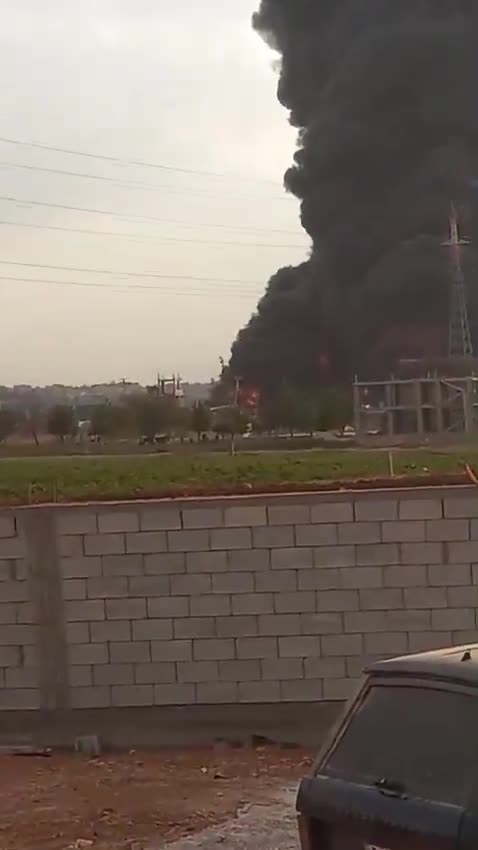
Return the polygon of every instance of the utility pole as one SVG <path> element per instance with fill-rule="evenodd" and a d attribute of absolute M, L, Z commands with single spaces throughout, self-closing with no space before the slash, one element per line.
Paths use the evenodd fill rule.
<path fill-rule="evenodd" d="M 450 248 L 452 265 L 452 279 L 450 291 L 449 338 L 448 354 L 450 358 L 465 358 L 473 356 L 473 352 L 467 304 L 466 285 L 463 269 L 462 258 L 463 248 L 470 244 L 469 240 L 460 238 L 458 219 L 455 204 L 451 205 L 449 222 L 450 226 L 450 239 L 441 244 L 445 247 Z"/>

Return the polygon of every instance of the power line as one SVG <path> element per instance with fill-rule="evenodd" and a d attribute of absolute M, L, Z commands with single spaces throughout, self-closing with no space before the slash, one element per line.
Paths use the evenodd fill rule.
<path fill-rule="evenodd" d="M 296 235 L 295 231 L 267 228 L 247 227 L 235 225 L 228 225 L 221 223 L 186 222 L 178 220 L 168 219 L 164 219 L 157 217 L 118 213 L 114 211 L 80 207 L 71 205 L 53 203 L 27 199 L 21 199 L 11 196 L 0 196 L 0 201 L 11 203 L 80 212 L 91 214 L 104 215 L 125 220 L 151 221 L 163 224 L 173 224 L 189 228 L 200 227 L 209 227 L 230 230 L 271 233 L 275 233 L 291 235 Z"/>
<path fill-rule="evenodd" d="M 4 275 L 0 275 L 0 281 L 30 283 L 52 285 L 57 285 L 64 288 L 73 287 L 80 287 L 101 289 L 113 292 L 132 292 L 153 291 L 162 294 L 178 296 L 184 296 L 225 295 L 229 297 L 244 298 L 250 299 L 252 297 L 256 298 L 260 296 L 261 292 L 247 292 L 240 288 L 235 289 L 228 287 L 219 287 L 209 288 L 180 290 L 176 289 L 168 289 L 164 287 L 144 284 L 126 284 L 122 285 L 118 284 L 107 284 L 96 282 L 74 281 L 64 281 L 40 278 L 33 278 L 15 277 Z"/>
<path fill-rule="evenodd" d="M 111 155 L 102 155 L 89 152 L 49 145 L 43 143 L 0 137 L 0 142 L 6 144 L 37 149 L 106 161 L 124 165 L 156 169 L 163 171 L 197 175 L 225 179 L 244 180 L 250 182 L 254 182 L 271 184 L 276 186 L 281 185 L 274 181 L 263 178 L 258 178 L 249 176 L 229 174 L 225 172 L 220 172 L 178 167 L 167 164 L 150 162 L 143 160 L 138 160 L 118 157 Z"/>
<path fill-rule="evenodd" d="M 181 275 L 165 274 L 153 272 L 132 272 L 116 270 L 65 266 L 4 260 L 0 260 L 0 265 L 6 265 L 19 266 L 27 268 L 34 268 L 47 269 L 57 271 L 61 271 L 100 274 L 117 277 L 133 277 L 175 280 L 185 280 L 204 283 L 237 284 L 241 286 L 261 286 L 263 282 L 257 281 L 251 281 L 239 279 L 230 279 Z"/>
<path fill-rule="evenodd" d="M 0 219 L 0 225 L 32 229 L 55 231 L 87 235 L 116 237 L 129 240 L 140 243 L 155 242 L 165 242 L 195 244 L 211 246 L 271 249 L 307 249 L 306 245 L 282 243 L 282 244 L 227 241 L 206 240 L 198 239 L 148 235 L 140 236 L 121 232 L 96 230 L 94 229 L 72 228 L 61 226 L 49 225 L 45 225 L 23 222 L 18 222 Z"/>

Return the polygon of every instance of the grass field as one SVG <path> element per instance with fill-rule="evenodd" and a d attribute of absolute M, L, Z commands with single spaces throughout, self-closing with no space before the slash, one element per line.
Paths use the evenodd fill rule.
<path fill-rule="evenodd" d="M 0 503 L 5 504 L 104 499 L 144 498 L 171 495 L 205 494 L 284 489 L 288 483 L 292 489 L 322 482 L 367 479 L 386 479 L 390 476 L 388 452 L 368 451 L 315 451 L 304 453 L 241 454 L 234 457 L 213 455 L 193 457 L 174 456 L 81 458 L 68 457 L 7 459 L 0 461 Z M 476 468 L 478 464 L 478 452 L 446 453 L 419 451 L 396 451 L 393 456 L 395 476 L 428 476 L 434 484 L 440 476 L 463 473 L 465 462 Z"/>

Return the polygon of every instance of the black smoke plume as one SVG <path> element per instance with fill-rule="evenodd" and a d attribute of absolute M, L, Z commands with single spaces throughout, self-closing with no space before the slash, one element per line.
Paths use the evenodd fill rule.
<path fill-rule="evenodd" d="M 472 178 L 478 176 L 478 109 L 477 88 L 478 0 L 263 0 L 252 24 L 281 57 L 278 96 L 298 130 L 298 145 L 293 164 L 285 176 L 285 187 L 301 200 L 302 224 L 314 243 L 310 259 L 299 267 L 281 269 L 270 281 L 256 312 L 233 344 L 231 366 L 234 373 L 271 390 L 285 380 L 307 384 L 347 380 L 358 372 L 372 376 L 387 372 L 399 358 L 446 355 L 450 275 L 443 241 L 447 236 L 450 201 L 458 202 L 462 228 L 467 229 Z"/>

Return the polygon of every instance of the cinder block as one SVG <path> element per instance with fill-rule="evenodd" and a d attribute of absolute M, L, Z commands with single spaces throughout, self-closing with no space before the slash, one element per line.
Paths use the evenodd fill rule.
<path fill-rule="evenodd" d="M 97 531 L 97 513 L 90 510 L 77 507 L 57 513 L 56 518 L 58 535 L 94 535 Z"/>
<path fill-rule="evenodd" d="M 164 554 L 148 554 L 144 556 L 144 573 L 147 575 L 169 575 L 186 573 L 186 557 L 184 553 L 166 553 Z"/>
<path fill-rule="evenodd" d="M 177 664 L 177 678 L 178 682 L 184 683 L 219 682 L 219 669 L 217 661 L 195 661 L 193 662 L 181 662 Z"/>
<path fill-rule="evenodd" d="M 140 685 L 119 685 L 111 687 L 111 704 L 114 706 L 150 706 L 155 704 L 153 686 L 144 684 Z"/>
<path fill-rule="evenodd" d="M 83 666 L 69 667 L 69 685 L 74 688 L 79 687 L 85 687 L 92 686 L 92 669 L 90 665 Z"/>
<path fill-rule="evenodd" d="M 22 655 L 21 662 L 20 666 L 25 666 L 34 667 L 38 668 L 39 664 L 39 654 L 38 649 L 36 645 L 27 645 L 22 647 Z"/>
<path fill-rule="evenodd" d="M 285 592 L 297 590 L 297 572 L 292 570 L 280 570 L 282 571 L 256 573 L 254 579 L 256 592 L 260 593 L 267 592 Z"/>
<path fill-rule="evenodd" d="M 398 519 L 398 501 L 395 499 L 370 499 L 366 497 L 362 499 L 358 499 L 355 503 L 355 517 L 357 522 L 386 521 L 394 521 Z"/>
<path fill-rule="evenodd" d="M 166 532 L 149 531 L 151 532 L 142 531 L 144 532 L 132 533 L 126 534 L 126 552 L 133 553 L 144 554 L 165 552 L 167 549 L 167 541 Z M 173 533 L 183 533 L 181 532 L 170 532 Z"/>
<path fill-rule="evenodd" d="M 197 701 L 199 705 L 215 704 L 230 705 L 238 702 L 238 684 L 233 682 L 228 683 L 221 682 L 217 683 L 206 683 L 198 684 L 196 688 L 197 696 Z"/>
<path fill-rule="evenodd" d="M 431 628 L 431 616 L 430 611 L 424 610 L 416 610 L 408 609 L 401 611 L 392 611 L 387 614 L 388 623 L 389 627 L 389 631 L 402 632 L 425 632 Z"/>
<path fill-rule="evenodd" d="M 171 594 L 178 596 L 184 595 L 189 596 L 203 595 L 211 593 L 212 587 L 212 580 L 210 575 L 202 574 L 187 574 L 183 575 L 171 576 Z"/>
<path fill-rule="evenodd" d="M 244 527 L 267 526 L 267 520 L 266 507 L 259 505 L 249 506 L 245 505 L 235 506 L 226 507 L 225 512 L 225 525 L 229 527 Z"/>
<path fill-rule="evenodd" d="M 217 637 L 231 638 L 256 636 L 258 633 L 258 624 L 257 617 L 253 616 L 240 616 L 236 615 L 234 616 L 217 618 L 215 622 L 216 625 Z"/>
<path fill-rule="evenodd" d="M 68 580 L 64 580 L 62 584 L 63 594 L 63 598 L 66 600 L 71 600 L 86 599 L 87 594 L 86 585 L 86 579 L 70 579 Z"/>
<path fill-rule="evenodd" d="M 146 617 L 146 603 L 145 599 L 139 599 L 130 598 L 126 599 L 106 600 L 106 618 L 112 620 L 118 619 L 119 620 L 129 619 L 133 620 L 138 619 L 142 619 Z"/>
<path fill-rule="evenodd" d="M 191 617 L 187 618 L 174 620 L 173 624 L 174 630 L 174 638 L 177 639 L 209 638 L 216 637 L 216 620 L 212 617 Z"/>
<path fill-rule="evenodd" d="M 254 591 L 254 573 L 243 573 L 235 572 L 233 573 L 226 573 L 214 574 L 212 577 L 212 592 L 216 593 L 233 594 L 250 593 Z"/>
<path fill-rule="evenodd" d="M 89 708 L 105 708 L 111 706 L 111 689 L 107 686 L 101 687 L 71 687 L 71 704 L 72 708 L 84 709 Z"/>
<path fill-rule="evenodd" d="M 447 608 L 447 594 L 445 588 L 435 587 L 413 587 L 404 590 L 405 608 L 418 609 Z"/>
<path fill-rule="evenodd" d="M 168 596 L 170 587 L 169 576 L 157 576 L 135 577 L 129 578 L 129 591 L 131 595 L 139 597 L 143 596 L 147 597 L 162 596 L 160 597 Z"/>
<path fill-rule="evenodd" d="M 299 636 L 278 638 L 279 657 L 284 658 L 301 658 L 317 656 L 321 656 L 320 645 L 320 639 L 315 636 Z"/>
<path fill-rule="evenodd" d="M 228 569 L 232 572 L 236 571 L 243 572 L 252 572 L 268 570 L 270 567 L 270 553 L 268 550 L 256 549 L 251 549 L 247 550 L 234 550 L 227 552 L 227 557 Z"/>
<path fill-rule="evenodd" d="M 384 544 L 360 545 L 356 547 L 356 562 L 357 566 L 385 566 L 399 564 L 399 549 L 397 544 L 391 543 Z M 348 566 L 346 563 L 344 566 Z"/>
<path fill-rule="evenodd" d="M 16 645 L 20 646 L 25 645 L 31 645 L 36 643 L 37 627 L 33 625 L 8 624 L 0 626 L 0 646 L 9 646 Z"/>
<path fill-rule="evenodd" d="M 91 642 L 97 642 L 101 643 L 110 641 L 115 642 L 127 642 L 131 640 L 131 623 L 127 620 L 123 621 L 115 621 L 93 622 L 90 625 Z M 82 624 L 74 624 L 77 625 L 84 625 Z"/>
<path fill-rule="evenodd" d="M 333 590 L 329 591 L 318 591 L 316 603 L 318 612 L 341 612 L 359 610 L 359 595 L 357 590 Z"/>
<path fill-rule="evenodd" d="M 33 667 L 12 667 L 5 670 L 5 682 L 6 688 L 19 689 L 38 688 L 38 669 Z"/>
<path fill-rule="evenodd" d="M 219 662 L 219 676 L 221 681 L 226 682 L 258 681 L 262 678 L 261 663 L 259 660 L 225 660 Z"/>
<path fill-rule="evenodd" d="M 210 532 L 211 550 L 246 550 L 252 548 L 252 533 L 250 528 L 226 528 L 224 529 L 215 529 Z"/>
<path fill-rule="evenodd" d="M 428 579 L 431 586 L 451 586 L 470 585 L 472 581 L 470 564 L 445 564 L 430 566 L 428 568 Z"/>
<path fill-rule="evenodd" d="M 192 684 L 159 684 L 154 687 L 154 705 L 185 705 L 194 704 L 196 700 L 195 695 L 195 686 Z"/>
<path fill-rule="evenodd" d="M 98 513 L 98 532 L 107 534 L 125 532 L 135 532 L 139 530 L 139 517 L 136 512 L 128 510 L 123 510 L 118 506 L 113 510 Z"/>
<path fill-rule="evenodd" d="M 191 552 L 186 555 L 186 568 L 188 573 L 204 573 L 208 574 L 226 572 L 228 571 L 228 563 L 227 552 L 223 551 L 208 552 Z"/>
<path fill-rule="evenodd" d="M 345 634 L 343 635 L 329 635 L 321 638 L 322 654 L 325 656 L 358 656 L 363 654 L 363 637 L 359 634 Z"/>
<path fill-rule="evenodd" d="M 291 548 L 271 550 L 271 566 L 273 570 L 294 569 L 312 569 L 314 566 L 314 551 L 310 548 L 300 548 L 295 547 Z"/>
<path fill-rule="evenodd" d="M 316 611 L 316 601 L 314 592 L 306 591 L 288 593 L 290 592 L 278 593 L 274 595 L 274 607 L 277 614 L 292 613 L 304 613 Z"/>
<path fill-rule="evenodd" d="M 193 650 L 194 660 L 218 660 L 231 659 L 235 658 L 235 647 L 233 639 L 197 639 L 193 641 Z M 247 639 L 239 639 L 242 640 L 249 640 Z"/>
<path fill-rule="evenodd" d="M 141 555 L 111 555 L 102 557 L 102 572 L 105 577 L 128 577 L 141 576 L 143 573 L 143 561 Z"/>
<path fill-rule="evenodd" d="M 3 581 L 0 586 L 0 602 L 4 603 L 29 601 L 30 597 L 28 581 Z"/>
<path fill-rule="evenodd" d="M 133 664 L 103 664 L 101 665 L 93 666 L 93 679 L 94 685 L 129 685 L 134 683 Z"/>
<path fill-rule="evenodd" d="M 147 684 L 174 683 L 176 680 L 176 663 L 168 662 L 163 663 L 143 663 L 135 666 L 135 680 L 137 684 Z"/>
<path fill-rule="evenodd" d="M 361 679 L 345 678 L 346 679 L 324 680 L 324 686 L 323 697 L 325 700 L 338 701 L 347 701 L 353 698 L 361 683 Z"/>
<path fill-rule="evenodd" d="M 449 647 L 452 643 L 452 637 L 451 632 L 433 632 L 429 631 L 412 633 L 408 635 L 409 643 L 409 650 L 411 653 L 415 653 L 434 650 Z"/>
<path fill-rule="evenodd" d="M 346 676 L 345 660 L 338 658 L 329 658 L 325 659 L 313 657 L 307 658 L 303 661 L 304 667 L 305 678 L 310 679 L 333 679 L 342 678 Z"/>
<path fill-rule="evenodd" d="M 264 659 L 277 657 L 277 642 L 276 638 L 268 637 L 253 637 L 251 638 L 238 638 L 236 643 L 237 649 L 237 659 Z"/>
<path fill-rule="evenodd" d="M 478 641 L 478 630 L 475 626 L 475 629 L 469 630 L 460 630 L 452 632 L 452 645 L 457 647 L 461 647 L 464 645 L 475 645 Z"/>
<path fill-rule="evenodd" d="M 298 589 L 308 591 L 321 590 L 331 590 L 338 589 L 342 587 L 341 575 L 339 569 L 331 569 L 298 570 Z"/>
<path fill-rule="evenodd" d="M 448 603 L 451 608 L 470 607 L 478 608 L 478 587 L 473 585 L 469 586 L 459 587 L 451 587 L 446 590 Z"/>
<path fill-rule="evenodd" d="M 84 538 L 84 551 L 87 556 L 120 554 L 124 553 L 125 549 L 124 535 L 120 534 L 97 534 L 93 535 L 86 535 Z"/>
<path fill-rule="evenodd" d="M 252 528 L 253 547 L 260 549 L 280 549 L 294 547 L 294 526 L 266 526 Z M 299 526 L 300 529 L 308 528 L 308 526 Z"/>
<path fill-rule="evenodd" d="M 349 657 L 345 658 L 346 674 L 346 678 L 358 678 L 363 677 L 365 669 L 378 660 L 383 660 L 383 656 L 374 656 L 369 655 L 365 656 Z"/>
<path fill-rule="evenodd" d="M 144 508 L 140 510 L 140 523 L 142 531 L 155 531 L 181 529 L 181 517 L 179 508 L 168 508 L 163 505 L 151 506 L 153 507 Z"/>
<path fill-rule="evenodd" d="M 160 618 L 164 617 L 168 618 L 183 617 L 187 617 L 189 613 L 189 600 L 187 596 L 175 597 L 170 597 L 147 599 L 147 607 L 148 617 L 155 618 Z"/>
<path fill-rule="evenodd" d="M 208 529 L 222 527 L 224 523 L 223 509 L 215 507 L 208 508 L 188 509 L 182 509 L 183 529 Z"/>
<path fill-rule="evenodd" d="M 344 523 L 353 521 L 353 507 L 352 503 L 348 501 L 334 502 L 323 502 L 321 501 L 311 506 L 311 519 L 312 523 Z"/>
<path fill-rule="evenodd" d="M 380 530 L 380 524 L 376 522 L 357 522 L 353 523 L 345 523 L 338 526 L 338 543 L 347 545 L 354 544 L 375 544 L 379 543 L 381 539 Z"/>
<path fill-rule="evenodd" d="M 274 610 L 272 593 L 255 593 L 250 595 L 242 594 L 231 597 L 232 609 L 233 615 L 255 615 L 273 613 Z"/>
<path fill-rule="evenodd" d="M 15 519 L 13 515 L 2 515 L 0 518 L 0 537 L 2 538 L 11 537 L 15 536 L 16 532 L 15 523 Z"/>
<path fill-rule="evenodd" d="M 239 697 L 239 701 L 245 703 L 268 703 L 279 702 L 281 697 L 280 692 L 280 686 L 279 682 L 259 682 L 255 681 L 253 682 L 240 682 L 238 686 Z"/>
<path fill-rule="evenodd" d="M 106 643 L 89 643 L 87 644 L 78 644 L 70 645 L 69 650 L 69 661 L 70 665 L 108 664 L 108 648 Z"/>
<path fill-rule="evenodd" d="M 0 647 L 0 667 L 10 667 L 19 666 L 21 661 L 20 654 L 20 650 L 19 646 L 6 646 L 4 645 Z"/>
<path fill-rule="evenodd" d="M 403 565 L 399 566 L 392 566 L 384 568 L 384 583 L 386 587 L 404 588 L 411 587 L 421 587 L 427 585 L 427 568 L 424 566 L 410 566 Z"/>
<path fill-rule="evenodd" d="M 323 695 L 323 683 L 321 680 L 307 679 L 299 680 L 281 681 L 280 685 L 281 693 L 281 700 L 285 702 L 295 702 L 299 703 L 308 702 L 314 702 L 322 699 Z"/>
<path fill-rule="evenodd" d="M 349 633 L 378 632 L 387 631 L 388 627 L 387 615 L 385 611 L 361 611 L 357 612 L 348 612 L 344 614 L 344 632 Z"/>
<path fill-rule="evenodd" d="M 364 634 L 365 644 L 365 651 L 367 654 L 381 656 L 406 654 L 408 650 L 408 638 L 407 634 L 402 632 L 394 633 L 375 633 Z"/>
<path fill-rule="evenodd" d="M 330 568 L 354 566 L 356 562 L 355 557 L 355 546 L 335 546 L 329 547 L 326 546 L 314 549 L 314 566 L 317 568 Z"/>
<path fill-rule="evenodd" d="M 169 662 L 188 661 L 192 660 L 192 640 L 166 640 L 164 641 L 155 641 L 151 643 L 152 657 L 153 662 L 161 662 L 165 661 Z"/>
<path fill-rule="evenodd" d="M 399 609 L 404 607 L 404 601 L 402 589 L 389 589 L 368 589 L 359 591 L 360 603 L 360 608 L 365 611 Z"/>
<path fill-rule="evenodd" d="M 443 507 L 441 499 L 403 499 L 400 501 L 399 520 L 440 520 L 443 515 Z"/>
<path fill-rule="evenodd" d="M 384 542 L 419 542 L 425 540 L 425 522 L 422 520 L 410 521 L 382 522 L 382 533 Z"/>
<path fill-rule="evenodd" d="M 471 630 L 475 630 L 475 610 L 472 608 L 457 608 L 455 609 L 449 608 L 445 610 L 435 610 L 431 612 L 431 618 L 432 630 L 442 631 Z"/>
<path fill-rule="evenodd" d="M 33 624 L 37 622 L 36 613 L 33 604 L 29 602 L 24 603 L 15 603 L 16 611 L 16 622 L 20 624 Z M 0 614 L 0 622 L 1 620 L 1 612 Z"/>
<path fill-rule="evenodd" d="M 0 538 L 0 559 L 19 559 L 23 558 L 25 553 L 23 540 L 19 537 L 8 537 L 4 538 Z"/>
<path fill-rule="evenodd" d="M 6 689 L 0 691 L 0 710 L 4 709 L 7 710 L 11 709 L 20 710 L 32 710 L 40 708 L 40 700 L 39 691 L 35 689 Z"/>
<path fill-rule="evenodd" d="M 358 567 L 354 568 L 343 568 L 339 570 L 342 586 L 348 589 L 374 589 L 383 587 L 383 570 L 379 567 Z"/>
<path fill-rule="evenodd" d="M 439 564 L 443 562 L 443 545 L 439 542 L 424 542 L 422 543 L 405 543 L 401 545 L 401 563 L 406 565 Z"/>
<path fill-rule="evenodd" d="M 86 580 L 88 597 L 91 599 L 104 599 L 128 597 L 128 578 L 120 577 L 109 578 L 91 578 Z"/>
<path fill-rule="evenodd" d="M 296 526 L 296 545 L 299 547 L 327 547 L 334 546 L 338 543 L 337 530 L 337 526 L 333 524 L 324 523 L 322 524 L 313 524 L 300 526 Z M 294 546 L 293 541 L 283 545 L 286 546 Z"/>
<path fill-rule="evenodd" d="M 310 506 L 306 504 L 278 504 L 268 507 L 268 525 L 294 525 L 309 524 L 311 521 L 311 513 Z"/>
<path fill-rule="evenodd" d="M 132 621 L 133 638 L 133 642 L 137 641 L 164 640 L 170 640 L 173 636 L 172 621 L 167 619 L 141 619 Z"/>
<path fill-rule="evenodd" d="M 426 534 L 427 540 L 434 541 L 468 541 L 470 537 L 469 521 L 460 519 L 442 519 L 438 520 L 431 520 L 426 522 Z"/>
<path fill-rule="evenodd" d="M 181 531 L 171 531 L 167 532 L 168 544 L 169 551 L 174 552 L 184 552 L 207 551 L 211 548 L 227 548 L 222 546 L 216 546 L 210 547 L 209 542 L 210 531 L 206 530 L 185 530 Z M 154 551 L 161 551 L 159 548 Z"/>
<path fill-rule="evenodd" d="M 72 535 L 64 535 L 58 537 L 57 540 L 58 555 L 61 557 L 81 557 L 84 555 L 83 546 L 83 538 L 80 534 L 76 536 Z"/>
<path fill-rule="evenodd" d="M 444 516 L 447 518 L 473 518 L 478 517 L 478 498 L 470 497 L 465 497 L 458 493 L 457 496 L 444 499 Z"/>
<path fill-rule="evenodd" d="M 306 635 L 317 635 L 339 633 L 343 632 L 342 618 L 340 614 L 334 613 L 317 613 L 313 614 L 300 614 L 300 633 Z"/>
<path fill-rule="evenodd" d="M 258 619 L 258 629 L 259 635 L 264 636 L 292 635 L 296 635 L 300 633 L 300 619 L 298 614 L 285 614 L 277 615 L 261 615 Z"/>
<path fill-rule="evenodd" d="M 231 614 L 231 597 L 227 595 L 215 595 L 194 596 L 190 600 L 190 615 L 194 617 L 227 616 Z"/>
<path fill-rule="evenodd" d="M 77 600 L 65 602 L 65 617 L 67 622 L 92 621 L 100 621 L 105 619 L 105 604 L 103 600 Z"/>
<path fill-rule="evenodd" d="M 150 662 L 150 645 L 148 641 L 143 642 L 135 641 L 133 642 L 111 642 L 109 645 L 109 659 L 112 664 L 131 664 L 146 663 Z"/>
<path fill-rule="evenodd" d="M 67 643 L 88 643 L 90 639 L 89 623 L 85 622 L 65 623 L 65 635 Z M 103 625 L 99 623 L 91 624 L 91 628 Z M 0 662 L 0 667 L 1 666 L 1 659 Z"/>
<path fill-rule="evenodd" d="M 464 520 L 465 523 L 469 522 L 469 529 L 470 533 L 468 538 L 466 539 L 477 540 L 478 538 L 478 520 L 474 519 L 470 521 Z"/>
<path fill-rule="evenodd" d="M 7 581 L 19 580 L 24 580 L 25 576 L 17 577 L 16 572 L 16 564 L 15 560 L 4 560 L 0 562 L 0 582 Z"/>
<path fill-rule="evenodd" d="M 101 561 L 100 557 L 77 557 L 73 558 L 61 558 L 60 565 L 62 575 L 64 579 L 77 578 L 100 577 L 102 574 Z"/>
<path fill-rule="evenodd" d="M 469 542 L 452 542 L 448 544 L 448 560 L 450 564 L 469 564 L 478 562 L 478 541 L 473 541 Z"/>

